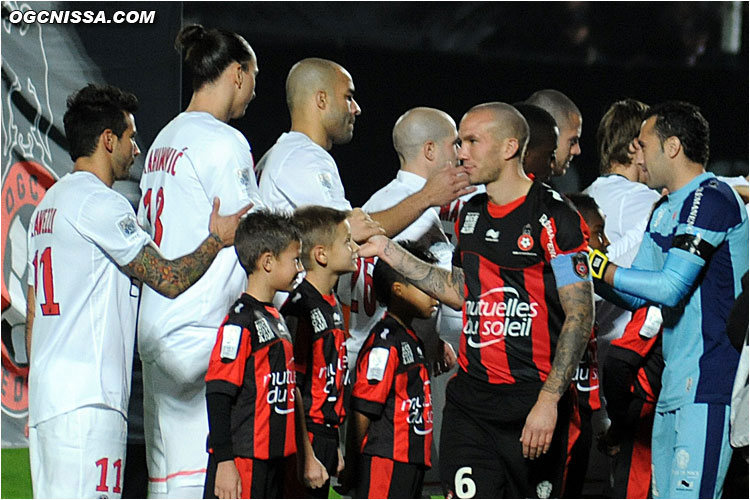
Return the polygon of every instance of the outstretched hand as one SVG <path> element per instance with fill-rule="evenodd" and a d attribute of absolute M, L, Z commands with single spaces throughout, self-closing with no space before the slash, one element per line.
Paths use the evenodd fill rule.
<path fill-rule="evenodd" d="M 468 175 L 464 172 L 454 166 L 452 162 L 448 163 L 428 177 L 422 191 L 428 201 L 430 206 L 442 206 L 451 202 L 461 196 L 474 192 L 477 188 L 470 185 Z"/>
<path fill-rule="evenodd" d="M 225 216 L 219 215 L 220 199 L 216 196 L 213 201 L 213 206 L 209 222 L 209 232 L 217 235 L 225 246 L 231 246 L 234 242 L 235 233 L 241 217 L 247 213 L 255 204 L 250 203 L 233 214 Z"/>

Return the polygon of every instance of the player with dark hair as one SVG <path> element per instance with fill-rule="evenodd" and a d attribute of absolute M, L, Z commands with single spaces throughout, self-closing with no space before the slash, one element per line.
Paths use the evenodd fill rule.
<path fill-rule="evenodd" d="M 598 359 L 598 329 L 595 323 L 589 342 L 573 378 L 576 390 L 580 420 L 580 434 L 570 450 L 570 454 L 563 498 L 581 498 L 589 462 L 589 457 L 593 439 L 593 417 L 595 411 L 600 410 L 602 406 L 600 394 L 600 367 Z M 605 253 L 610 244 L 605 232 L 605 222 L 603 214 L 594 200 L 590 196 L 579 193 L 569 193 L 565 195 L 573 204 L 583 218 L 589 230 L 589 248 L 597 249 Z"/>
<path fill-rule="evenodd" d="M 585 348 L 593 326 L 593 294 L 586 256 L 587 231 L 579 214 L 557 192 L 538 182 L 533 182 L 523 173 L 522 160 L 528 137 L 528 126 L 519 111 L 503 102 L 477 105 L 465 114 L 459 126 L 460 158 L 472 184 L 486 184 L 486 194 L 476 195 L 465 204 L 455 227 L 458 240 L 451 271 L 414 259 L 396 243 L 376 235 L 360 248 L 360 256 L 377 255 L 421 289 L 455 309 L 464 308 L 464 322 L 459 353 L 460 370 L 448 385 L 441 440 L 440 476 L 446 494 L 471 497 L 544 497 L 561 495 L 572 404 L 569 393 L 571 379 Z"/>
<path fill-rule="evenodd" d="M 556 155 L 559 130 L 554 118 L 545 110 L 535 105 L 521 102 L 512 104 L 525 118 L 529 126 L 529 141 L 523 161 L 524 170 L 531 178 L 547 183 L 556 167 Z"/>
<path fill-rule="evenodd" d="M 233 210 L 248 203 L 262 207 L 254 174 L 251 150 L 246 138 L 226 122 L 242 117 L 255 94 L 255 81 L 258 71 L 257 59 L 251 47 L 240 35 L 221 29 L 207 29 L 199 25 L 188 25 L 179 32 L 175 46 L 184 53 L 184 64 L 193 77 L 194 91 L 188 107 L 161 130 L 149 150 L 140 184 L 142 195 L 138 210 L 139 221 L 148 231 L 165 256 L 178 256 L 201 239 L 206 210 L 214 196 L 221 197 L 224 209 Z M 149 496 L 200 497 L 203 487 L 206 461 L 204 436 L 207 432 L 204 377 L 216 333 L 228 308 L 244 289 L 245 275 L 235 253 L 231 250 L 220 253 L 215 263 L 192 291 L 176 300 L 169 300 L 149 292 L 144 293 L 140 307 L 138 344 L 143 366 L 144 398 L 144 422 L 149 474 Z"/>
<path fill-rule="evenodd" d="M 294 340 L 295 367 L 304 410 L 297 415 L 297 453 L 296 468 L 292 462 L 289 467 L 298 471 L 297 475 L 306 489 L 305 497 L 328 498 L 330 478 L 337 475 L 344 466 L 343 458 L 339 449 L 339 429 L 345 417 L 344 397 L 349 378 L 347 346 L 343 312 L 334 291 L 339 276 L 356 270 L 357 246 L 352 240 L 347 218 L 348 212 L 310 204 L 294 211 L 294 219 L 302 235 L 302 259 L 306 272 L 305 278 L 295 290 L 281 309 Z M 287 484 L 287 496 L 293 496 L 301 488 L 289 488 L 294 484 Z M 290 477 L 289 483 L 298 482 Z"/>
<path fill-rule="evenodd" d="M 64 176 L 50 189 L 31 216 L 27 242 L 29 274 L 27 301 L 26 345 L 30 358 L 29 387 L 29 432 L 32 481 L 35 497 L 95 498 L 105 495 L 118 499 L 123 489 L 119 478 L 125 461 L 128 405 L 133 357 L 136 311 L 139 288 L 130 278 L 139 280 L 158 293 L 172 298 L 186 290 L 204 274 L 221 249 L 232 244 L 240 212 L 228 217 L 218 217 L 219 202 L 215 199 L 202 230 L 208 234 L 183 256 L 170 261 L 162 257 L 147 234 L 138 226 L 132 207 L 125 197 L 111 189 L 113 181 L 126 179 L 139 149 L 135 141 L 136 129 L 133 114 L 137 108 L 137 97 L 114 87 L 90 85 L 69 97 L 64 120 L 74 171 Z"/>
<path fill-rule="evenodd" d="M 430 467 L 433 417 L 429 375 L 426 364 L 424 345 L 411 327 L 413 319 L 430 317 L 437 310 L 438 302 L 412 284 L 380 258 L 375 266 L 373 281 L 377 300 L 387 306 L 387 313 L 375 326 L 363 345 L 357 361 L 357 375 L 352 394 L 352 423 L 349 428 L 346 469 L 342 476 L 342 490 L 356 488 L 356 498 L 420 498 L 425 470 Z M 436 258 L 412 242 L 402 242 L 403 248 L 413 256 L 427 263 L 436 263 Z"/>
<path fill-rule="evenodd" d="M 646 114 L 638 139 L 643 152 L 649 187 L 668 190 L 669 195 L 661 199 L 651 214 L 643 241 L 630 270 L 610 264 L 604 254 L 594 251 L 591 255 L 592 274 L 597 278 L 597 291 L 634 309 L 650 303 L 660 305 L 664 319 L 662 343 L 665 366 L 654 423 L 652 452 L 653 478 L 652 492 L 655 498 L 670 497 L 708 498 L 721 496 L 723 482 L 731 455 L 728 433 L 730 396 L 739 356 L 726 334 L 726 322 L 731 307 L 741 290 L 741 277 L 748 269 L 748 217 L 741 200 L 732 188 L 705 171 L 709 150 L 709 125 L 696 106 L 682 102 L 668 102 L 652 108 Z"/>
<path fill-rule="evenodd" d="M 206 397 L 210 432 L 208 441 L 209 455 L 204 493 L 204 498 L 279 498 L 283 487 L 285 458 L 295 453 L 295 412 L 301 398 L 295 384 L 294 358 L 292 340 L 283 318 L 271 302 L 276 291 L 291 291 L 303 269 L 300 257 L 301 244 L 299 231 L 290 217 L 262 210 L 249 214 L 238 226 L 234 249 L 248 277 L 246 290 L 232 306 L 218 332 L 206 375 Z"/>

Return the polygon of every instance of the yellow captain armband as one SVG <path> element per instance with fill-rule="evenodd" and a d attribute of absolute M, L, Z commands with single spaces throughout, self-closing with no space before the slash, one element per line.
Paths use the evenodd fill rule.
<path fill-rule="evenodd" d="M 589 260 L 591 272 L 592 277 L 596 279 L 603 279 L 604 274 L 608 265 L 609 265 L 609 260 L 606 255 L 602 252 L 598 250 L 594 249 L 589 249 Z"/>

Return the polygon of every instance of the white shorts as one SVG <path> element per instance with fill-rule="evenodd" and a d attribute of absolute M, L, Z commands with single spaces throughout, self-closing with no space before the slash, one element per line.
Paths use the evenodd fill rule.
<path fill-rule="evenodd" d="M 205 396 L 205 378 L 211 351 L 215 342 L 216 330 L 209 336 L 205 328 L 183 337 L 184 342 L 160 353 L 152 363 L 143 360 L 144 426 L 149 477 L 149 496 L 162 498 L 189 497 L 185 492 L 194 489 L 197 496 L 201 498 L 208 458 L 206 447 L 208 432 L 208 421 Z"/>
<path fill-rule="evenodd" d="M 30 462 L 34 498 L 121 498 L 122 483 L 125 466 L 127 434 L 127 421 L 120 412 L 109 408 L 90 406 L 81 408 L 47 420 L 29 428 Z"/>

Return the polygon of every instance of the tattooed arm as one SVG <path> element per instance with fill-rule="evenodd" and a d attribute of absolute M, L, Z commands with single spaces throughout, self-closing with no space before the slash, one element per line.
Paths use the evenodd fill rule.
<path fill-rule="evenodd" d="M 360 247 L 358 253 L 360 257 L 366 257 L 377 256 L 382 259 L 416 286 L 434 298 L 454 309 L 460 310 L 464 302 L 464 289 L 465 275 L 462 269 L 455 267 L 448 271 L 436 265 L 427 263 L 415 257 L 404 249 L 397 243 L 381 235 L 372 237 Z"/>
<path fill-rule="evenodd" d="M 591 281 L 583 281 L 563 286 L 557 290 L 565 316 L 565 320 L 558 339 L 552 367 L 540 392 L 536 403 L 527 417 L 521 438 L 524 457 L 533 459 L 548 451 L 557 420 L 557 403 L 568 388 L 574 372 L 580 361 L 592 331 L 594 318 L 593 290 Z"/>
<path fill-rule="evenodd" d="M 125 273 L 141 281 L 159 293 L 169 298 L 174 298 L 186 290 L 199 279 L 207 270 L 220 250 L 225 247 L 233 244 L 235 232 L 241 216 L 245 214 L 252 206 L 251 204 L 228 216 L 218 216 L 219 201 L 216 197 L 209 222 L 209 236 L 190 254 L 171 260 L 166 259 L 153 247 L 149 245 L 145 246 L 131 262 L 122 268 Z"/>

